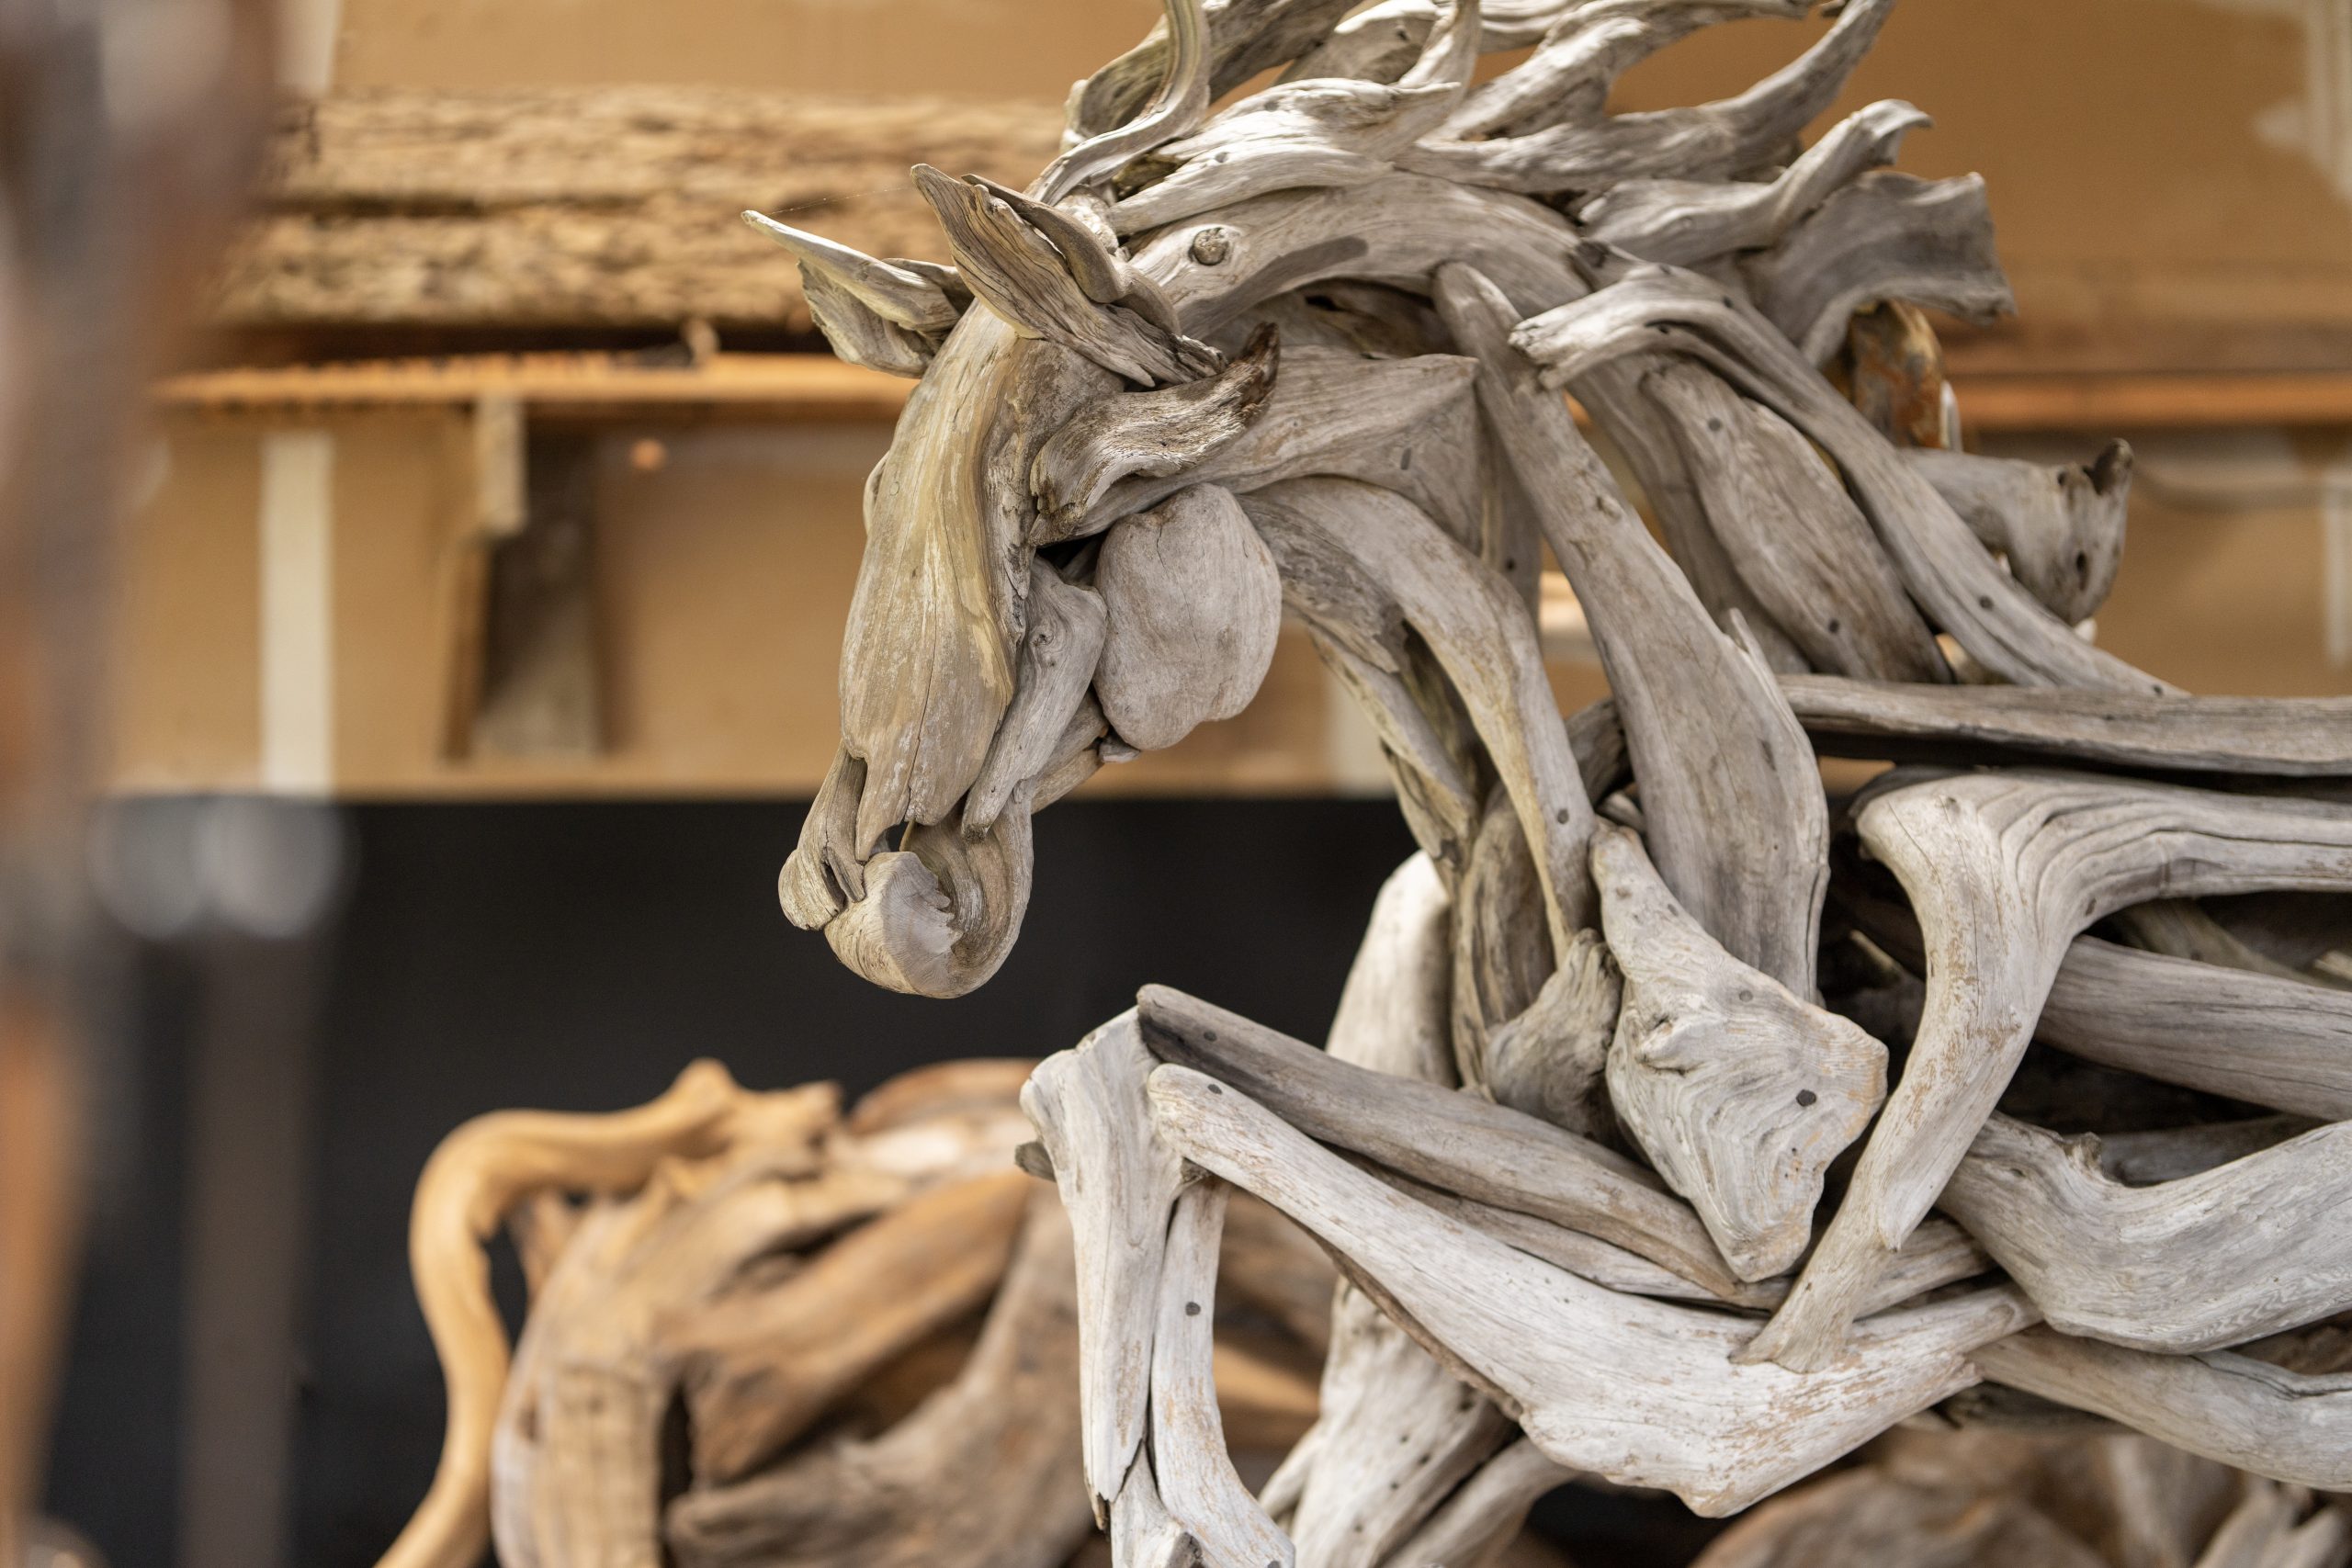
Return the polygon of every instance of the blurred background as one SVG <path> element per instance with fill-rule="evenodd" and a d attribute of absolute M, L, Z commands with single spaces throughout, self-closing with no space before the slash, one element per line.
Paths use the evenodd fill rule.
<path fill-rule="evenodd" d="M 904 171 L 916 159 L 1023 183 L 1054 151 L 1062 94 L 1150 26 L 1150 0 L 287 0 L 263 178 L 181 367 L 154 387 L 111 604 L 107 804 L 89 825 L 87 864 L 108 931 L 106 1029 L 92 1072 L 85 1243 L 46 1499 L 120 1568 L 346 1568 L 373 1562 L 424 1491 L 440 1439 L 440 1380 L 406 1277 L 406 1204 L 426 1154 L 460 1120 L 506 1105 L 601 1110 L 648 1100 L 698 1055 L 763 1088 L 832 1077 L 854 1092 L 924 1060 L 1051 1053 L 1159 979 L 1319 1038 L 1378 883 L 1411 849 L 1372 742 L 1298 637 L 1248 714 L 1100 778 L 1039 820 L 1037 890 L 1023 941 L 993 983 L 953 1006 L 882 994 L 778 914 L 772 882 L 835 747 L 835 660 L 861 543 L 857 501 L 906 387 L 830 361 L 810 329 L 791 260 L 734 220 L 752 206 L 881 254 L 943 255 Z M 2120 434 L 2140 455 L 2124 567 L 2097 636 L 2123 658 L 2200 693 L 2352 694 L 2352 0 L 1905 0 L 1838 108 L 1900 96 L 1936 117 L 1904 150 L 1916 173 L 1984 175 L 2021 315 L 1989 330 L 1948 326 L 1949 365 L 1973 446 L 2004 455 L 2086 459 Z M 1753 21 L 1710 31 L 1633 73 L 1619 107 L 1691 102 L 1739 90 L 1804 47 L 1815 26 Z M 1569 604 L 1545 628 L 1565 705 L 1602 691 Z M 1546 1517 L 1587 1561 L 1621 1561 L 1609 1503 Z"/>

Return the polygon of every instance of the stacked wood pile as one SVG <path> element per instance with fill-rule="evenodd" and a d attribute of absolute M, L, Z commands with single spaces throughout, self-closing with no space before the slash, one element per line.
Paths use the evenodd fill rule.
<path fill-rule="evenodd" d="M 414 328 L 674 328 L 691 320 L 801 334 L 812 330 L 796 267 L 734 220 L 742 208 L 791 211 L 808 228 L 884 255 L 944 255 L 944 246 L 906 170 L 925 153 L 1013 180 L 1054 153 L 1059 131 L 1053 111 L 1032 105 L 822 98 L 713 88 L 626 87 L 495 91 L 349 90 L 281 109 L 264 184 L 265 213 L 239 237 L 225 265 L 212 316 L 221 327 L 288 329 L 367 325 Z"/>

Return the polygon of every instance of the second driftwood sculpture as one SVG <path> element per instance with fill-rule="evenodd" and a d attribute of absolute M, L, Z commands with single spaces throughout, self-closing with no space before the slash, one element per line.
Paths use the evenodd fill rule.
<path fill-rule="evenodd" d="M 1981 183 L 1890 171 L 1917 109 L 1872 103 L 1801 147 L 1889 15 L 1893 0 L 1849 0 L 1804 55 L 1733 99 L 1654 113 L 1607 112 L 1621 71 L 1704 25 L 1809 11 L 1796 0 L 1171 0 L 1160 28 L 1073 93 L 1064 152 L 1023 191 L 917 167 L 956 265 L 877 260 L 755 217 L 799 257 L 812 310 L 843 357 L 922 378 L 866 493 L 867 547 L 842 655 L 842 746 L 780 884 L 786 911 L 878 984 L 947 998 L 981 985 L 1013 945 L 1030 886 L 1030 818 L 1096 770 L 1246 705 L 1289 613 L 1378 730 L 1420 853 L 1384 893 L 1326 1051 L 1164 989 L 1037 1071 L 1023 1097 L 1075 1227 L 1087 1483 L 1125 1564 L 1473 1563 L 1566 1472 L 1672 1491 L 1708 1514 L 1741 1509 L 1934 1405 L 1980 1419 L 2055 1403 L 2294 1486 L 2352 1488 L 2352 1383 L 2297 1335 L 2351 1304 L 2352 998 L 2333 987 L 2352 927 L 2352 704 L 2193 698 L 2101 651 L 2080 626 L 2114 578 L 2131 454 L 2056 468 L 1966 456 L 1919 306 L 1980 318 L 2008 308 Z M 1265 1198 L 1323 1241 L 1347 1278 L 1319 1423 L 1256 1497 L 1227 1462 L 1206 1360 L 1219 1226 L 1230 1186 Z M 1614 701 L 1563 722 L 1540 664 L 1533 590 L 1547 548 L 1581 601 Z M 1843 801 L 1825 795 L 1820 754 L 1905 762 Z M 1661 545 L 1578 428 L 1572 394 L 1646 499 Z M 1533 47 L 1521 63 L 1477 83 L 1482 53 Z"/>

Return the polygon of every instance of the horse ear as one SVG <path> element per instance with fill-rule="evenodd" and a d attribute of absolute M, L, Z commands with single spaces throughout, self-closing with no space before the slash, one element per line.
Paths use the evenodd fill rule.
<path fill-rule="evenodd" d="M 812 317 L 838 356 L 848 362 L 894 374 L 920 377 L 970 299 L 954 270 L 930 264 L 877 260 L 836 242 L 776 222 L 755 211 L 742 213 L 745 223 L 785 246 L 797 259 Z"/>
<path fill-rule="evenodd" d="M 1041 203 L 977 180 L 957 180 L 925 164 L 911 170 L 918 188 L 938 214 L 964 281 L 977 298 L 1023 334 L 1061 344 L 1131 381 L 1158 386 L 1193 380 L 1223 369 L 1223 355 L 1175 330 L 1173 313 L 1157 289 L 1075 220 Z"/>

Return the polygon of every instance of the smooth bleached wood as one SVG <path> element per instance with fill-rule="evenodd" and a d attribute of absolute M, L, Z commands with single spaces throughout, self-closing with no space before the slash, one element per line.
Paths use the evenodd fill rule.
<path fill-rule="evenodd" d="M 1157 1066 L 1132 1011 L 1098 1029 L 1078 1046 L 1043 1062 L 1022 1093 L 1022 1106 L 1036 1128 L 1072 1218 L 1079 1280 L 1081 1409 L 1085 1469 L 1099 1521 L 1119 1497 L 1147 1431 L 1154 1337 L 1170 1214 L 1185 1182 L 1180 1157 L 1159 1140 L 1141 1109 L 1146 1077 Z"/>
<path fill-rule="evenodd" d="M 1731 1359 L 1748 1331 L 1738 1321 L 1605 1291 L 1446 1220 L 1338 1159 L 1239 1092 L 1172 1065 L 1151 1075 L 1154 1125 L 1192 1161 L 1259 1192 L 1325 1240 L 1431 1351 L 1467 1372 L 1517 1416 L 1529 1437 L 1555 1461 L 1624 1483 L 1670 1489 L 1703 1516 L 1732 1512 L 1826 1463 L 1891 1424 L 1976 1381 L 1967 1352 L 2030 1324 L 2032 1310 L 2015 1293 L 1996 1289 L 1876 1318 L 1861 1332 L 1870 1353 L 1838 1368 L 1808 1374 Z"/>
<path fill-rule="evenodd" d="M 2095 614 L 2111 589 L 2122 553 L 2133 458 L 2130 445 L 2117 440 L 2089 464 L 2052 466 L 1939 451 L 1915 450 L 1905 454 L 1988 547 L 2003 553 L 2010 570 L 2056 617 L 2077 623 Z"/>
<path fill-rule="evenodd" d="M 1490 1101 L 1357 1068 L 1245 1019 L 1163 987 L 1148 987 L 1139 994 L 1136 1016 L 1153 1054 L 1227 1083 L 1312 1137 L 1375 1160 L 1417 1180 L 1501 1207 L 1538 1216 L 1612 1243 L 1724 1294 L 1736 1286 L 1696 1215 L 1640 1165 L 1597 1144 Z"/>
<path fill-rule="evenodd" d="M 1230 491 L 1202 484 L 1178 492 L 1156 509 L 1125 519 L 1104 537 L 1095 583 L 1108 620 L 1094 680 L 1105 719 L 1123 740 L 1147 751 L 1174 745 L 1201 722 L 1230 717 L 1248 705 L 1272 661 L 1282 615 L 1282 582 L 1273 558 Z"/>
<path fill-rule="evenodd" d="M 2281 887 L 2352 888 L 2352 808 L 2290 800 L 2249 798 L 2084 775 L 2024 772 L 1957 775 L 1905 784 L 1898 774 L 1856 817 L 1864 844 L 1900 878 L 1918 914 L 1927 951 L 1927 1005 L 1907 1064 L 1861 1154 L 1845 1200 L 1784 1306 L 1749 1354 L 1816 1368 L 1837 1359 L 1857 1293 L 1933 1202 L 2009 1079 L 2072 939 L 2098 918 L 2156 894 L 2194 896 Z"/>
<path fill-rule="evenodd" d="M 2138 1348 L 2180 1354 L 2224 1348 L 2327 1316 L 2352 1303 L 2352 1252 L 2312 1234 L 2312 1218 L 2340 1213 L 2352 1194 L 2352 1127 L 2331 1125 L 2157 1185 L 2127 1186 L 2100 1170 L 2097 1140 L 2072 1140 L 1997 1114 L 1987 1121 L 1937 1203 L 1963 1224 L 2030 1296 L 2052 1328 Z"/>
<path fill-rule="evenodd" d="M 1476 272 L 1455 265 L 1437 276 L 1438 304 L 1450 327 L 1479 358 L 1478 400 L 1535 508 L 1545 536 L 1584 605 L 1643 788 L 1652 852 L 1675 896 L 1729 951 L 1803 994 L 1811 993 L 1815 939 L 1826 874 L 1826 817 L 1808 749 L 1766 670 L 1718 631 L 1679 572 L 1651 539 L 1557 399 L 1509 344 L 1513 314 L 1502 294 Z"/>
<path fill-rule="evenodd" d="M 1623 997 L 1607 1073 L 1615 1113 L 1668 1184 L 1690 1201 L 1736 1276 L 1751 1282 L 1792 1268 L 1812 1242 L 1812 1218 L 1829 1163 L 1861 1134 L 1885 1097 L 1886 1048 L 1849 1021 L 1808 1003 L 1770 976 L 1731 956 L 1678 904 L 1657 874 L 1635 835 L 1611 824 L 1597 830 L 1593 856 L 1609 948 L 1623 977 Z"/>

